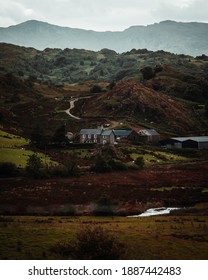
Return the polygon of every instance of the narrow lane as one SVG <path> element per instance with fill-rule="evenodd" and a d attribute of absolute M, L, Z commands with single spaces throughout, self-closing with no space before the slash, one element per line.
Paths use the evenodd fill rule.
<path fill-rule="evenodd" d="M 75 102 L 79 100 L 79 98 L 77 98 L 70 101 L 70 108 L 65 111 L 69 116 L 75 119 L 81 120 L 80 119 L 80 118 L 72 114 L 71 115 L 71 110 L 75 107 L 74 103 L 75 105 Z"/>

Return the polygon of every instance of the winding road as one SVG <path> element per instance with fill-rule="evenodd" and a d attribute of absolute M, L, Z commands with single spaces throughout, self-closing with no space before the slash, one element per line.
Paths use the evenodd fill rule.
<path fill-rule="evenodd" d="M 71 110 L 75 107 L 74 104 L 74 103 L 80 99 L 81 98 L 77 98 L 70 101 L 70 108 L 65 111 L 69 116 L 75 119 L 81 120 L 80 119 L 80 118 L 76 116 L 75 117 L 72 113 L 71 115 Z"/>

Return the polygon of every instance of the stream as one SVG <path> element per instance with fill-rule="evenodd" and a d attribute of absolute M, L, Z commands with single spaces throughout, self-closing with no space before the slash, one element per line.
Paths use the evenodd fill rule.
<path fill-rule="evenodd" d="M 161 208 L 153 208 L 149 209 L 141 214 L 137 215 L 127 216 L 130 217 L 145 217 L 159 215 L 163 215 L 168 214 L 173 210 L 177 210 L 181 208 L 173 208 L 169 207 L 171 208 L 159 207 Z"/>

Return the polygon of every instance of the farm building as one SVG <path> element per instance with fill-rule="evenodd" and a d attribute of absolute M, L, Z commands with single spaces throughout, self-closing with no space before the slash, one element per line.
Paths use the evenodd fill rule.
<path fill-rule="evenodd" d="M 162 141 L 161 144 L 165 145 L 169 148 L 190 148 L 203 149 L 207 149 L 208 147 L 208 136 L 195 136 L 191 137 L 180 137 L 172 138 Z"/>
<path fill-rule="evenodd" d="M 100 136 L 102 132 L 102 130 L 100 129 L 81 129 L 80 134 L 80 143 L 100 143 Z"/>
<path fill-rule="evenodd" d="M 127 138 L 132 131 L 133 130 L 115 130 L 117 129 L 113 130 L 115 137 L 115 141 L 118 142 L 126 142 L 127 140 Z"/>
<path fill-rule="evenodd" d="M 103 130 L 100 136 L 100 144 L 104 144 L 103 145 L 108 143 L 113 144 L 114 144 L 115 140 L 115 135 L 113 130 Z"/>
<path fill-rule="evenodd" d="M 131 130 L 113 130 L 95 129 L 81 129 L 80 134 L 79 132 L 80 138 L 80 143 L 89 143 L 106 144 L 108 143 L 113 144 L 116 142 L 123 142 L 127 141 L 127 137 L 131 132 Z"/>
<path fill-rule="evenodd" d="M 143 143 L 147 142 L 152 143 L 158 143 L 160 140 L 160 135 L 156 130 L 152 129 L 141 129 L 139 130 L 133 130 L 128 137 L 128 140 L 132 141 L 134 143 L 143 142 Z"/>

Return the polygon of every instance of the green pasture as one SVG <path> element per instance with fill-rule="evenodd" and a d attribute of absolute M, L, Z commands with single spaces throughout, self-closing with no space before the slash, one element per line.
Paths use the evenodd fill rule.
<path fill-rule="evenodd" d="M 8 162 L 13 163 L 18 167 L 23 168 L 25 167 L 29 156 L 30 156 L 36 152 L 29 150 L 27 150 L 26 147 L 29 143 L 29 140 L 25 139 L 25 138 L 8 133 L 1 130 L 0 131 L 0 163 Z M 54 165 L 57 164 L 48 157 L 48 156 L 43 153 L 37 152 L 39 153 L 35 153 L 40 157 L 44 164 L 49 165 Z"/>
<path fill-rule="evenodd" d="M 32 150 L 27 150 L 23 148 L 0 148 L 0 161 L 1 163 L 8 162 L 13 163 L 18 167 L 23 168 L 25 167 L 29 156 L 30 156 L 36 152 L 30 151 Z M 40 157 L 44 164 L 49 165 L 53 165 L 57 164 L 53 161 L 46 155 L 42 153 L 35 153 L 38 154 L 36 155 Z"/>
<path fill-rule="evenodd" d="M 24 146 L 29 144 L 29 140 L 25 139 L 25 138 L 8 133 L 1 130 L 0 131 L 0 148 L 4 147 L 5 148 L 19 147 Z"/>
<path fill-rule="evenodd" d="M 134 160 L 138 159 L 137 158 L 142 156 L 144 160 L 145 165 L 148 166 L 154 164 L 171 163 L 185 161 L 188 159 L 184 156 L 174 154 L 170 152 L 161 151 L 157 150 L 153 152 L 154 151 L 149 150 L 145 150 L 139 151 L 139 150 L 136 152 L 130 153 L 130 157 Z"/>
<path fill-rule="evenodd" d="M 133 218 L 123 217 L 56 217 L 36 217 L 32 216 L 28 217 L 16 217 L 0 216 L 0 259 L 55 259 L 59 258 L 51 251 L 51 248 L 61 242 L 74 242 L 76 233 L 82 228 L 88 226 L 100 226 L 106 229 L 119 240 L 125 244 L 127 254 L 126 259 L 161 259 L 208 259 L 208 237 L 207 233 L 208 227 L 208 217 L 182 216 L 161 216 Z"/>
<path fill-rule="evenodd" d="M 67 150 L 69 151 L 64 150 L 61 152 L 69 153 L 67 154 L 72 155 L 82 159 L 89 158 L 92 156 L 92 151 L 88 149 L 75 149 L 73 150 Z"/>

